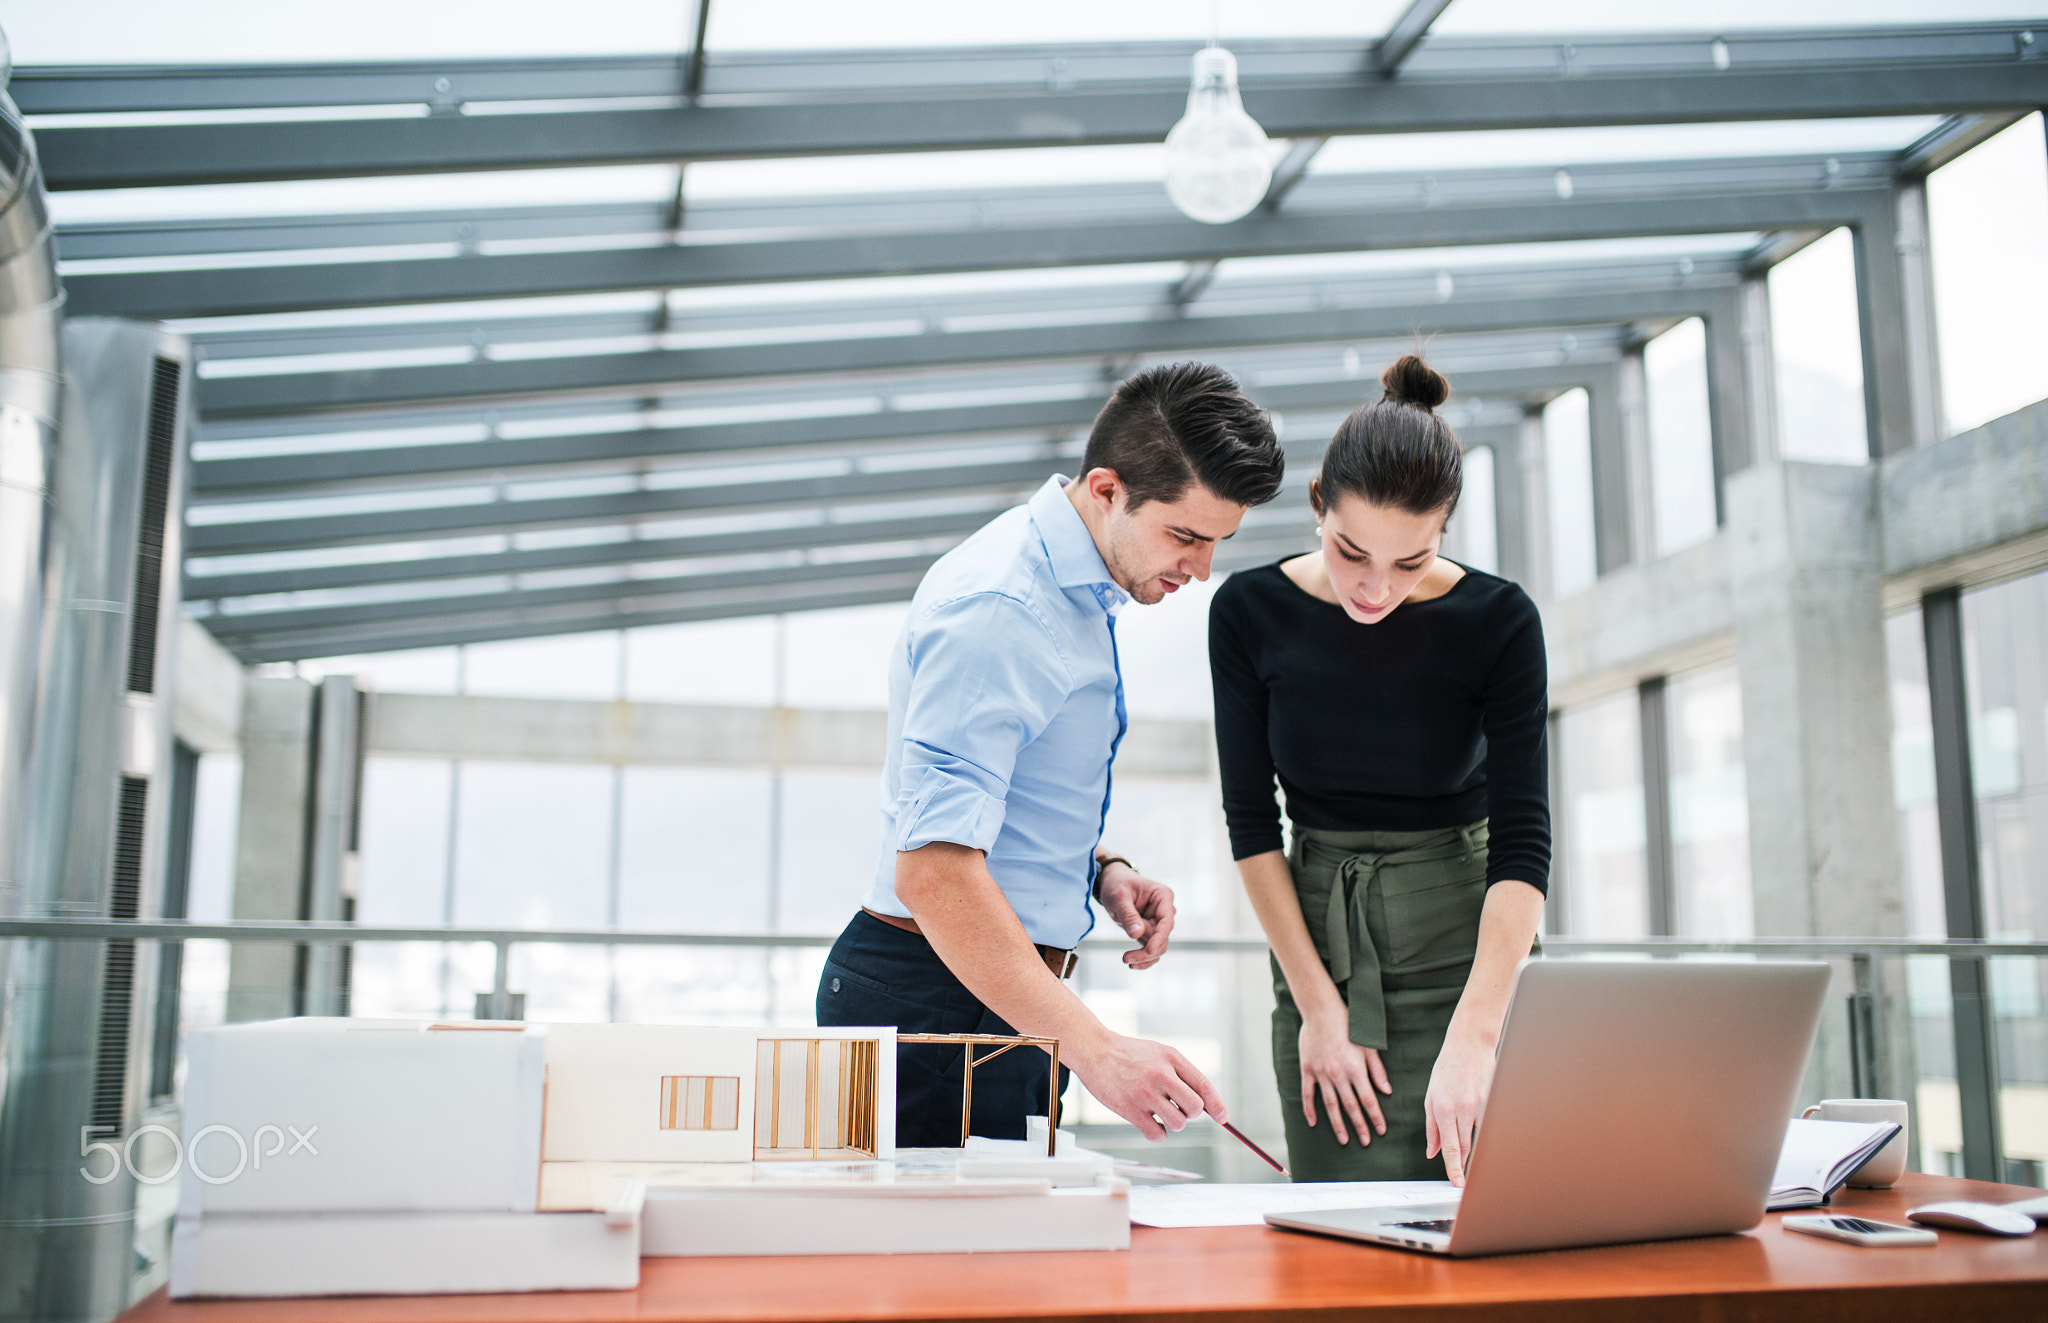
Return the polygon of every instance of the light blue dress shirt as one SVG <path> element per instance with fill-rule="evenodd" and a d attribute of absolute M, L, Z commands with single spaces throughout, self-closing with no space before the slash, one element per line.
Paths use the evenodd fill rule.
<path fill-rule="evenodd" d="M 1073 948 L 1092 928 L 1093 851 L 1100 839 L 1111 787 L 1111 761 L 1128 725 L 1114 632 L 1115 614 L 1131 599 L 1112 580 L 1092 536 L 1065 494 L 1066 477 L 1054 476 L 1025 505 L 1008 510 L 938 561 L 923 579 L 891 660 L 888 742 L 882 798 L 882 850 L 864 906 L 879 913 L 909 917 L 894 890 L 895 855 L 940 840 L 985 851 L 988 867 L 1034 943 Z"/>

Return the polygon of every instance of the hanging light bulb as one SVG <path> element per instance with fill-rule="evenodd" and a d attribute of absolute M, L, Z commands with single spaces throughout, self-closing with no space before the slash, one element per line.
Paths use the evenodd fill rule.
<path fill-rule="evenodd" d="M 1184 214 L 1200 222 L 1219 224 L 1242 218 L 1260 204 L 1271 182 L 1272 168 L 1269 141 L 1260 126 L 1243 109 L 1238 87 L 1236 59 L 1228 51 L 1213 45 L 1194 54 L 1193 77 L 1186 113 L 1165 139 L 1165 181 L 1170 198 Z"/>

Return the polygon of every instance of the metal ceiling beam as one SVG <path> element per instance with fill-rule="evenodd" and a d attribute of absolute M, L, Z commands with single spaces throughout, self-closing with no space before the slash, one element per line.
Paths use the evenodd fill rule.
<path fill-rule="evenodd" d="M 873 580 L 855 580 L 827 588 L 801 583 L 786 591 L 770 587 L 732 589 L 639 602 L 566 603 L 552 607 L 484 613 L 464 618 L 381 626 L 371 622 L 266 635 L 243 635 L 223 643 L 245 663 L 289 661 L 314 657 L 461 644 L 788 612 L 802 612 L 909 600 L 921 575 L 895 575 Z M 205 618 L 200 623 L 213 630 L 218 618 Z"/>
<path fill-rule="evenodd" d="M 1148 46 L 888 53 L 862 61 L 836 51 L 761 63 L 709 61 L 700 103 L 682 102 L 674 58 L 639 93 L 675 97 L 675 105 L 350 120 L 45 126 L 37 134 L 43 169 L 52 189 L 128 187 L 615 163 L 1159 141 L 1183 111 L 1189 42 Z M 2048 65 L 2020 40 L 2026 23 L 1682 36 L 1438 40 L 1413 55 L 1397 81 L 1362 80 L 1372 49 L 1360 43 L 1239 43 L 1246 109 L 1274 136 L 1296 138 L 1344 134 L 1999 111 L 2048 103 Z M 294 87 L 294 70 L 17 70 L 12 90 L 31 113 L 138 108 L 151 104 L 457 104 L 470 101 L 615 96 L 627 90 L 602 62 L 527 62 L 491 87 L 470 88 L 424 64 L 331 71 L 316 86 Z M 231 86 L 253 79 L 261 95 Z"/>
<path fill-rule="evenodd" d="M 422 554 L 396 560 L 282 569 L 193 574 L 188 566 L 182 594 L 186 602 L 451 579 L 465 579 L 785 551 L 909 542 L 970 533 L 985 524 L 1003 507 L 992 502 L 986 508 L 906 518 L 784 524 L 744 531 L 727 531 L 655 538 L 628 538 L 573 545 L 458 554 Z"/>
<path fill-rule="evenodd" d="M 1382 77 L 1391 79 L 1395 77 L 1436 20 L 1449 6 L 1452 0 L 1412 0 L 1409 5 L 1372 49 L 1372 65 Z"/>
<path fill-rule="evenodd" d="M 1280 214 L 1259 212 L 1225 227 L 1180 218 L 1156 198 L 1144 211 L 1106 212 L 1084 224 L 1033 224 L 980 228 L 963 223 L 798 238 L 458 256 L 138 271 L 66 271 L 67 309 L 74 314 L 168 319 L 724 285 L 1096 265 L 1190 262 L 1245 257 L 1828 227 L 1853 223 L 1890 188 L 1893 158 L 1886 153 L 1851 156 L 1592 165 L 1572 168 L 1570 197 L 1560 197 L 1555 168 L 1308 178 Z"/>
<path fill-rule="evenodd" d="M 334 565 L 193 574 L 188 567 L 183 595 L 186 602 L 428 581 L 467 579 L 738 556 L 769 552 L 899 544 L 964 535 L 981 527 L 1003 507 L 993 499 L 981 508 L 906 518 L 797 523 L 742 531 L 725 531 L 656 538 L 619 538 L 591 543 L 499 551 L 433 554 L 416 552 L 403 558 Z M 1467 447 L 1510 443 L 1519 424 L 1466 427 L 1459 432 Z M 1567 373 L 1552 379 L 1553 390 L 1583 383 Z"/>
<path fill-rule="evenodd" d="M 749 482 L 520 500 L 501 500 L 410 509 L 188 525 L 184 539 L 187 556 L 224 555 L 534 529 L 553 526 L 625 523 L 644 519 L 700 513 L 819 507 L 923 496 L 957 496 L 985 491 L 1026 493 L 1061 466 L 1059 459 L 1050 458 L 879 472 L 850 472 Z M 1308 450 L 1298 444 L 1288 450 L 1306 457 Z"/>
<path fill-rule="evenodd" d="M 195 460 L 190 468 L 196 498 L 301 494 L 432 477 L 518 475 L 538 469 L 629 465 L 639 461 L 718 453 L 741 457 L 790 449 L 872 448 L 877 442 L 1087 429 L 1108 394 L 1082 398 L 923 410 L 904 410 L 700 426 L 655 428 L 428 445 L 387 446 L 286 455 Z M 1378 386 L 1373 379 L 1346 379 L 1251 387 L 1248 393 L 1267 410 L 1344 409 L 1364 401 Z M 1449 369 L 1459 399 L 1498 395 L 1522 396 L 1533 384 L 1548 385 L 1552 369 Z"/>
<path fill-rule="evenodd" d="M 518 591 L 479 599 L 476 610 L 428 612 L 428 616 L 379 614 L 367 604 L 317 613 L 288 629 L 237 629 L 236 622 L 256 623 L 256 616 L 206 616 L 201 623 L 245 661 L 284 661 L 344 653 L 447 645 L 679 623 L 910 600 L 925 572 L 919 568 L 873 573 L 881 563 L 856 567 L 793 567 L 793 571 L 762 571 L 762 578 L 728 586 L 705 584 L 593 584 L 584 595 L 534 600 Z M 1307 544 L 1307 521 L 1301 526 L 1245 527 L 1245 542 L 1216 557 L 1219 571 L 1263 561 Z M 820 569 L 853 569 L 845 580 L 821 579 Z"/>
<path fill-rule="evenodd" d="M 890 371 L 1033 360 L 1085 360 L 1375 338 L 1419 332 L 1470 332 L 1622 323 L 1705 314 L 1720 284 L 1678 282 L 1662 287 L 1216 317 L 1189 317 L 1013 330 L 975 331 L 533 359 L 200 379 L 197 397 L 202 415 L 215 418 L 377 408 L 431 401 L 519 400 L 565 393 L 634 393 L 694 382 Z"/>
<path fill-rule="evenodd" d="M 240 637 L 285 633 L 316 627 L 340 628 L 368 622 L 384 624 L 489 611 L 513 611 L 573 604 L 660 599 L 720 592 L 867 578 L 921 576 L 942 552 L 934 551 L 867 561 L 844 561 L 635 579 L 622 579 L 538 588 L 499 586 L 482 591 L 238 612 L 205 617 L 210 629 L 224 642 Z"/>
<path fill-rule="evenodd" d="M 493 318 L 494 303 L 460 305 L 443 318 L 395 320 L 339 319 L 324 325 L 208 326 L 186 331 L 201 344 L 211 375 L 236 375 L 250 369 L 223 365 L 235 360 L 345 354 L 367 364 L 362 354 L 437 353 L 443 361 L 514 355 L 537 356 L 533 346 L 612 340 L 617 351 L 636 338 L 652 349 L 658 333 L 680 337 L 670 347 L 872 336 L 892 327 L 934 332 L 1130 319 L 1207 290 L 1219 270 L 1202 262 L 1173 284 L 1155 278 L 1108 284 L 1059 285 L 1032 290 L 993 290 L 918 299 L 895 293 L 860 300 L 828 297 L 810 301 L 726 299 L 675 309 L 667 331 L 660 331 L 658 295 L 635 296 L 627 307 Z M 1587 262 L 1447 267 L 1434 263 L 1366 275 L 1333 273 L 1227 280 L 1207 300 L 1206 314 L 1223 315 L 1242 305 L 1268 310 L 1443 300 L 1445 272 L 1459 297 L 1607 289 L 1662 282 L 1688 269 L 1701 281 L 1749 273 L 1755 252 L 1702 243 L 1694 250 L 1681 248 Z M 1206 268 L 1211 279 L 1192 291 L 1191 282 Z M 556 353 L 604 348 L 588 343 Z"/>

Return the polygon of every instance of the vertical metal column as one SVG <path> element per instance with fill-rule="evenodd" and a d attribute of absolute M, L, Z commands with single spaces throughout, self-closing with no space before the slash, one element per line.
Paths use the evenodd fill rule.
<path fill-rule="evenodd" d="M 1934 354 L 1931 286 L 1925 252 L 1925 187 L 1911 180 L 1897 184 L 1889 195 L 1872 203 L 1854 229 L 1855 257 L 1869 453 L 1873 459 L 1896 453 L 1939 436 L 1941 429 L 1937 366 Z"/>
<path fill-rule="evenodd" d="M 1546 725 L 1551 811 L 1552 854 L 1543 928 L 1551 936 L 1563 936 L 1570 932 L 1570 879 L 1566 861 L 1568 857 L 1568 803 L 1565 792 L 1560 713 L 1553 711 L 1548 715 Z"/>
<path fill-rule="evenodd" d="M 363 696 L 352 676 L 328 676 L 320 682 L 313 706 L 313 748 L 301 918 L 337 923 L 353 917 L 355 834 L 361 768 Z M 338 1016 L 347 1014 L 347 967 L 349 948 L 340 944 L 307 944 L 303 963 L 302 1006 L 306 1015 Z"/>
<path fill-rule="evenodd" d="M 1744 279 L 1740 291 L 1739 325 L 1743 404 L 1747 411 L 1748 463 L 1740 466 L 1731 463 L 1725 473 L 1737 472 L 1740 467 L 1775 462 L 1781 456 L 1769 287 L 1767 277 L 1761 274 Z"/>
<path fill-rule="evenodd" d="M 1970 755 L 1960 590 L 1951 586 L 1925 595 L 1922 603 L 1936 780 L 1938 825 L 1948 936 L 1952 939 L 1982 939 L 1986 928 L 1979 870 L 1976 810 Z M 1955 1060 L 1960 1100 L 1965 1176 L 1982 1181 L 2002 1179 L 2003 1148 L 1998 1104 L 1996 1030 L 1984 959 L 1949 959 Z"/>
<path fill-rule="evenodd" d="M 1535 405 L 1524 412 L 1515 455 L 1519 468 L 1526 577 L 1520 580 L 1528 594 L 1539 603 L 1553 597 L 1552 586 L 1555 580 L 1542 408 Z"/>
<path fill-rule="evenodd" d="M 1643 681 L 1638 688 L 1641 771 L 1643 780 L 1648 931 L 1651 936 L 1672 936 L 1677 933 L 1677 905 L 1675 885 L 1675 852 L 1671 823 L 1669 727 L 1666 678 L 1656 677 Z"/>
<path fill-rule="evenodd" d="M 1626 476 L 1630 563 L 1647 563 L 1657 558 L 1655 508 L 1644 345 L 1638 344 L 1629 348 L 1621 361 L 1616 378 Z"/>
<path fill-rule="evenodd" d="M 1623 372 L 1619 365 L 1608 365 L 1595 371 L 1589 390 L 1589 422 L 1597 573 L 1604 575 L 1635 560 L 1637 547 L 1635 502 L 1627 418 L 1622 399 Z"/>
<path fill-rule="evenodd" d="M 1725 482 L 1728 476 L 1757 462 L 1750 434 L 1751 417 L 1744 352 L 1742 291 L 1736 288 L 1717 300 L 1703 320 L 1708 391 L 1708 406 L 1716 527 L 1726 524 Z"/>
<path fill-rule="evenodd" d="M 1520 425 L 1513 428 L 1497 429 L 1493 434 L 1495 527 L 1497 571 L 1501 577 L 1528 586 L 1530 554 Z"/>

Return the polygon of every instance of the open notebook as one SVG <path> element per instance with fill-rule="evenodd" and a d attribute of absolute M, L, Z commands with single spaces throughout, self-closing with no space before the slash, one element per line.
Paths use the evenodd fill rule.
<path fill-rule="evenodd" d="M 1789 1125 L 1773 1178 L 1768 1207 L 1770 1211 L 1821 1205 L 1857 1170 L 1903 1128 L 1892 1122 L 1849 1122 L 1812 1119 L 1793 1119 Z"/>

